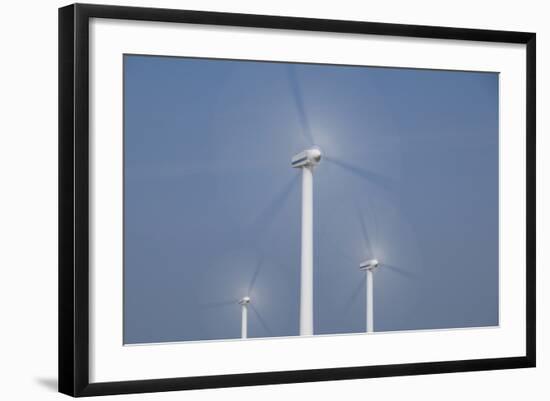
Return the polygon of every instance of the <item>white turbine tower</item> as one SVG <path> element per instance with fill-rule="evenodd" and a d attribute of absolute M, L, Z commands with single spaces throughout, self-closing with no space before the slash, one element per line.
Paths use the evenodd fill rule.
<path fill-rule="evenodd" d="M 238 302 L 241 306 L 241 311 L 242 315 L 241 322 L 241 336 L 242 340 L 247 338 L 248 320 L 248 304 L 249 306 L 251 300 L 250 297 L 246 296 L 242 298 Z"/>
<path fill-rule="evenodd" d="M 299 153 L 292 158 L 291 164 L 293 168 L 302 168 L 302 187 L 301 252 L 301 278 L 300 301 L 300 335 L 313 335 L 313 168 L 320 162 L 322 154 L 318 148 L 311 148 Z"/>
<path fill-rule="evenodd" d="M 373 280 L 373 272 L 379 265 L 378 259 L 371 259 L 360 263 L 359 269 L 366 272 L 366 330 L 369 334 L 374 331 L 374 298 L 373 287 L 374 289 Z"/>

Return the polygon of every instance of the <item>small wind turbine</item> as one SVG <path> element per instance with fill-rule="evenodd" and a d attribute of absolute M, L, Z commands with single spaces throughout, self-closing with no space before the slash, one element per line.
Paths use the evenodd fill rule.
<path fill-rule="evenodd" d="M 322 154 L 318 148 L 310 148 L 294 156 L 291 163 L 292 168 L 302 168 L 302 214 L 301 223 L 302 227 L 301 240 L 301 279 L 300 302 L 300 335 L 313 335 L 313 168 L 320 162 Z"/>
<path fill-rule="evenodd" d="M 248 320 L 248 304 L 249 306 L 251 300 L 250 297 L 246 296 L 242 298 L 238 302 L 241 306 L 241 311 L 242 315 L 241 322 L 241 336 L 242 340 L 247 338 Z"/>
<path fill-rule="evenodd" d="M 360 263 L 359 269 L 366 272 L 366 330 L 368 334 L 374 331 L 374 310 L 373 275 L 374 271 L 379 265 L 378 259 L 371 259 Z"/>

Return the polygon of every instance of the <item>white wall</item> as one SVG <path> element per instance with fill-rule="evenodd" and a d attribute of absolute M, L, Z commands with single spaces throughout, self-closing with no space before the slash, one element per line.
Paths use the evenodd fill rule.
<path fill-rule="evenodd" d="M 1 11 L 0 118 L 0 270 L 3 274 L 0 285 L 0 398 L 8 400 L 44 400 L 65 398 L 55 392 L 57 365 L 57 124 L 57 8 L 68 3 L 54 0 L 33 1 L 3 2 Z M 343 19 L 495 29 L 535 31 L 538 37 L 538 249 L 538 368 L 531 369 L 316 383 L 145 395 L 123 396 L 127 399 L 169 400 L 185 397 L 189 400 L 238 399 L 253 398 L 267 400 L 293 399 L 299 397 L 365 399 L 372 396 L 381 399 L 464 400 L 497 399 L 522 399 L 545 400 L 550 398 L 550 351 L 543 337 L 549 335 L 543 313 L 550 305 L 550 297 L 541 290 L 550 283 L 550 278 L 544 267 L 550 263 L 546 237 L 550 228 L 550 216 L 542 206 L 550 202 L 550 182 L 544 178 L 550 169 L 550 161 L 542 156 L 550 151 L 550 145 L 545 135 L 550 119 L 542 113 L 549 108 L 550 83 L 544 71 L 549 69 L 550 43 L 550 26 L 544 1 L 525 0 L 517 2 L 464 0 L 451 2 L 422 0 L 372 2 L 343 0 L 330 2 L 285 0 L 262 2 L 250 0 L 126 1 L 108 0 L 113 4 L 135 5 Z"/>

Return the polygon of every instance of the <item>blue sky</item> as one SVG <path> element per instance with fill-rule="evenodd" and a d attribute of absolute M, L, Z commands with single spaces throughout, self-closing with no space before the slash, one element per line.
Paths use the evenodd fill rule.
<path fill-rule="evenodd" d="M 248 333 L 250 337 L 298 335 L 300 251 L 300 171 L 289 167 L 292 155 L 314 144 L 323 150 L 324 158 L 314 173 L 314 305 L 315 334 L 355 333 L 365 331 L 365 279 L 357 267 L 362 260 L 376 256 L 382 265 L 374 277 L 375 331 L 384 331 L 489 326 L 498 324 L 498 73 L 485 73 L 200 59 L 127 55 L 124 60 L 124 342 L 134 343 L 240 338 L 240 308 L 236 301 L 247 294 L 252 298 Z"/>

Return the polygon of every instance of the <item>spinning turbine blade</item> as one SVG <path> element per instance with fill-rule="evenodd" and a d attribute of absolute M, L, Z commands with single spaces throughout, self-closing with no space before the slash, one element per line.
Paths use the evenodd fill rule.
<path fill-rule="evenodd" d="M 211 308 L 216 308 L 229 306 L 235 304 L 235 300 L 234 299 L 232 300 L 228 300 L 216 301 L 204 303 L 199 304 L 200 307 L 208 309 Z"/>
<path fill-rule="evenodd" d="M 260 314 L 257 309 L 254 305 L 250 304 L 250 308 L 258 320 L 260 324 L 269 336 L 273 336 L 273 332 L 272 331 L 266 322 Z"/>
<path fill-rule="evenodd" d="M 356 265 L 356 261 L 343 250 L 338 244 L 338 243 L 328 236 L 328 230 L 320 231 L 319 235 L 323 242 L 329 243 L 331 248 L 331 252 L 337 253 L 339 258 L 345 259 L 346 262 L 352 265 Z"/>
<path fill-rule="evenodd" d="M 269 203 L 255 218 L 251 225 L 251 231 L 256 232 L 262 230 L 265 232 L 269 229 L 270 225 L 275 219 L 274 217 L 282 210 L 285 205 L 287 200 L 292 192 L 298 181 L 297 177 L 293 176 L 281 189 L 273 198 Z"/>
<path fill-rule="evenodd" d="M 248 287 L 248 294 L 252 294 L 253 289 L 259 274 L 262 269 L 264 259 L 263 255 L 259 260 L 257 264 L 255 269 Z"/>
<path fill-rule="evenodd" d="M 374 251 L 372 245 L 372 244 L 365 222 L 364 217 L 362 213 L 361 214 L 358 208 L 357 209 L 358 218 L 365 247 L 367 251 L 369 257 L 374 257 Z"/>
<path fill-rule="evenodd" d="M 356 286 L 352 292 L 350 297 L 349 298 L 344 304 L 344 311 L 349 312 L 351 307 L 356 301 L 359 295 L 362 291 L 365 284 L 365 280 L 361 280 Z"/>
<path fill-rule="evenodd" d="M 339 159 L 334 158 L 330 158 L 324 157 L 328 162 L 333 164 L 351 173 L 357 177 L 365 180 L 383 189 L 388 192 L 395 192 L 395 184 L 393 179 L 389 177 L 383 175 L 363 168 L 349 163 Z"/>
<path fill-rule="evenodd" d="M 306 141 L 306 143 L 309 147 L 315 143 L 310 127 L 309 121 L 305 109 L 302 95 L 296 72 L 296 65 L 288 65 L 287 69 L 289 82 L 293 96 L 300 121 L 302 128 L 302 134 Z"/>
<path fill-rule="evenodd" d="M 380 265 L 384 267 L 384 270 L 388 270 L 405 278 L 411 280 L 417 280 L 418 276 L 411 272 L 393 265 L 386 264 L 382 264 Z"/>

